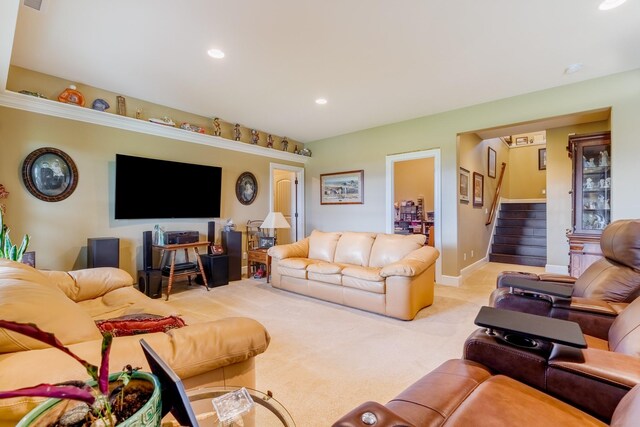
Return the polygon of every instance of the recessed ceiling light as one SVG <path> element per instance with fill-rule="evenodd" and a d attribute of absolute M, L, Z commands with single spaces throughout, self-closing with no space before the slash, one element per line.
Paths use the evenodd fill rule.
<path fill-rule="evenodd" d="M 218 49 L 211 49 L 207 51 L 208 55 L 216 59 L 221 59 L 225 57 L 225 56 L 224 52 Z"/>
<path fill-rule="evenodd" d="M 572 74 L 577 72 L 583 69 L 584 67 L 585 66 L 581 63 L 575 63 L 570 65 L 564 70 L 564 74 Z"/>
<path fill-rule="evenodd" d="M 600 11 L 601 10 L 609 10 L 617 7 L 623 4 L 626 0 L 604 0 L 599 6 Z"/>
<path fill-rule="evenodd" d="M 327 99 L 323 98 L 319 98 L 315 100 L 315 103 L 320 105 L 324 105 L 328 103 Z"/>

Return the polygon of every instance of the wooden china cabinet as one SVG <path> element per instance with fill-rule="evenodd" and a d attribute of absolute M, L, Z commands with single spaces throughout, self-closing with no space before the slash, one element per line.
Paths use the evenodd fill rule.
<path fill-rule="evenodd" d="M 569 156 L 573 159 L 572 206 L 572 228 L 567 234 L 570 250 L 569 274 L 578 278 L 588 266 L 602 257 L 599 242 L 602 231 L 611 221 L 611 143 L 610 132 L 601 132 L 588 134 L 570 136 L 568 146 Z"/>

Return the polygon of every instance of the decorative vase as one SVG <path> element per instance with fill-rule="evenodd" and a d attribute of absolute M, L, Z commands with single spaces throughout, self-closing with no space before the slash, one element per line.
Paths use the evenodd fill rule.
<path fill-rule="evenodd" d="M 161 387 L 159 381 L 155 375 L 145 372 L 135 372 L 132 377 L 133 379 L 144 380 L 153 384 L 153 391 L 151 396 L 145 404 L 135 413 L 130 417 L 117 425 L 117 427 L 157 427 L 161 425 L 162 410 L 161 393 Z M 56 398 L 51 398 L 39 405 L 23 417 L 15 427 L 33 427 L 41 425 L 47 425 L 48 415 L 52 412 L 56 413 L 55 417 L 58 418 L 62 411 L 56 411 L 56 406 L 64 400 Z M 117 380 L 121 373 L 113 373 L 109 375 L 109 382 Z M 92 386 L 97 385 L 93 380 L 87 383 Z"/>

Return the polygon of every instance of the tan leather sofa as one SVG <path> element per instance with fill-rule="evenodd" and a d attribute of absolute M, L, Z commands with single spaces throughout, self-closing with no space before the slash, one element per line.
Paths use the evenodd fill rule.
<path fill-rule="evenodd" d="M 292 244 L 274 246 L 267 252 L 272 258 L 272 286 L 344 305 L 405 320 L 412 320 L 420 310 L 432 304 L 434 295 L 435 263 L 440 253 L 435 248 L 424 245 L 426 237 L 422 235 L 399 235 L 363 232 L 322 232 L 315 229 L 310 236 Z"/>
<path fill-rule="evenodd" d="M 164 316 L 180 315 L 188 326 L 163 332 L 114 338 L 110 358 L 110 370 L 115 373 L 127 364 L 149 370 L 146 360 L 139 344 L 141 338 L 145 339 L 182 379 L 187 389 L 204 386 L 225 385 L 255 387 L 254 357 L 266 350 L 270 340 L 269 334 L 259 322 L 248 318 L 203 318 L 191 313 L 177 311 L 162 301 L 150 299 L 132 286 L 134 279 L 125 271 L 113 268 L 88 269 L 68 272 L 36 270 L 26 265 L 0 259 L 0 319 L 34 323 L 44 330 L 54 333 L 60 341 L 81 357 L 96 365 L 100 363 L 101 334 L 95 324 L 96 320 L 117 318 L 124 315 L 144 313 Z M 87 373 L 81 365 L 63 352 L 18 334 L 0 328 L 0 390 L 9 390 L 44 383 L 55 383 L 73 379 L 87 379 Z M 44 399 L 39 398 L 0 399 L 0 426 L 12 426 L 27 412 Z"/>

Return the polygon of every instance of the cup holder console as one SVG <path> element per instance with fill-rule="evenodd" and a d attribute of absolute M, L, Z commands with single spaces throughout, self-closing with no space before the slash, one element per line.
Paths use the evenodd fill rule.
<path fill-rule="evenodd" d="M 535 348 L 539 346 L 538 341 L 534 339 L 527 336 L 515 333 L 508 333 L 503 336 L 503 338 L 505 341 L 513 345 L 524 348 Z"/>

